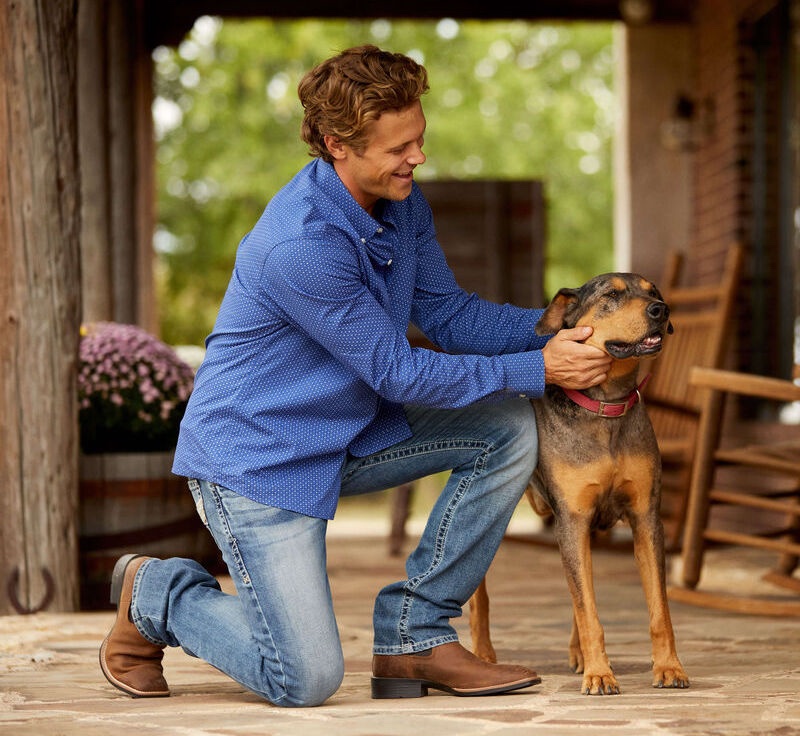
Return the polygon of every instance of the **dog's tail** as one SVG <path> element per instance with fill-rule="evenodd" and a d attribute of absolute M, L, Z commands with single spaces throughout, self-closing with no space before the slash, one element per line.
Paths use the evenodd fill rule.
<path fill-rule="evenodd" d="M 552 509 L 542 494 L 541 489 L 541 483 L 537 470 L 529 482 L 525 492 L 529 502 L 536 513 L 543 518 L 547 518 L 553 515 Z"/>

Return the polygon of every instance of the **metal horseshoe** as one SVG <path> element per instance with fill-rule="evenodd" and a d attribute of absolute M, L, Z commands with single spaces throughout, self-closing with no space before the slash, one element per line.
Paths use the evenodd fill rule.
<path fill-rule="evenodd" d="M 53 577 L 48 569 L 44 567 L 40 568 L 45 584 L 45 593 L 41 602 L 38 606 L 30 608 L 26 607 L 19 601 L 17 588 L 19 583 L 20 573 L 18 566 L 13 571 L 9 577 L 7 585 L 7 593 L 12 605 L 19 615 L 28 615 L 37 613 L 43 610 L 49 606 L 53 599 L 55 591 L 55 585 Z"/>

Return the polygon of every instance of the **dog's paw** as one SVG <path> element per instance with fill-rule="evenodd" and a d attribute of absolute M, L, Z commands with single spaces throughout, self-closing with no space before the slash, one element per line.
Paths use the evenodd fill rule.
<path fill-rule="evenodd" d="M 659 667 L 654 665 L 653 672 L 653 687 L 658 688 L 686 688 L 690 687 L 689 678 L 681 666 L 675 665 Z"/>
<path fill-rule="evenodd" d="M 584 674 L 581 693 L 588 695 L 611 695 L 620 694 L 620 690 L 615 677 L 611 673 L 603 675 L 598 675 Z"/>

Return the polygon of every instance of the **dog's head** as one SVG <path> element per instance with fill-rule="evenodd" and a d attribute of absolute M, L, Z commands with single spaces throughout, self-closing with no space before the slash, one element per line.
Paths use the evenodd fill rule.
<path fill-rule="evenodd" d="M 562 329 L 585 325 L 593 326 L 593 334 L 586 342 L 604 350 L 615 359 L 639 358 L 656 354 L 661 350 L 664 336 L 673 331 L 669 316 L 669 308 L 656 286 L 645 278 L 635 273 L 608 273 L 593 278 L 577 289 L 563 288 L 555 295 L 536 326 L 537 334 L 552 334 Z"/>

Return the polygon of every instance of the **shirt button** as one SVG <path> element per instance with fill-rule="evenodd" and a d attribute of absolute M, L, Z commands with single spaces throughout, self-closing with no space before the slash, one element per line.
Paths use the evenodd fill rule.
<path fill-rule="evenodd" d="M 360 239 L 363 245 L 364 244 L 366 243 L 366 238 L 362 238 Z"/>
<path fill-rule="evenodd" d="M 379 234 L 381 234 L 383 232 L 383 228 L 381 227 L 379 227 L 376 232 Z"/>
<path fill-rule="evenodd" d="M 393 259 L 389 259 L 386 264 L 387 266 L 391 266 Z"/>

